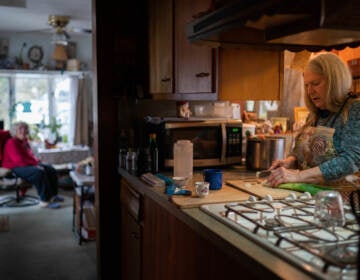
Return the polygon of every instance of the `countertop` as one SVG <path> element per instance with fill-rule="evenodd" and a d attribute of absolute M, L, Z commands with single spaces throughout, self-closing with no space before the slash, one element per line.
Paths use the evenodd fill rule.
<path fill-rule="evenodd" d="M 311 276 L 306 272 L 292 264 L 288 260 L 275 256 L 260 245 L 248 239 L 244 236 L 228 227 L 202 211 L 197 207 L 181 209 L 172 202 L 171 197 L 164 194 L 164 187 L 153 187 L 147 184 L 136 176 L 132 175 L 125 170 L 120 168 L 119 171 L 120 175 L 133 185 L 140 194 L 145 195 L 153 199 L 173 215 L 189 226 L 195 231 L 233 257 L 240 259 L 246 255 L 250 261 L 259 263 L 274 274 L 283 279 L 318 279 L 313 276 Z M 255 172 L 250 172 L 245 170 L 244 166 L 233 166 L 224 170 L 223 181 L 230 180 L 237 180 L 247 178 L 255 178 Z M 195 170 L 193 176 L 193 181 L 203 178 L 201 170 Z M 171 176 L 171 173 L 165 173 L 163 175 Z M 243 195 L 244 191 L 236 190 Z M 319 279 L 322 278 L 320 274 Z"/>

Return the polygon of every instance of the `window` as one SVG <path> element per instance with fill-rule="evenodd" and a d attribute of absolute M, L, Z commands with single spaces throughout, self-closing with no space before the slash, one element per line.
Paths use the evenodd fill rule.
<path fill-rule="evenodd" d="M 70 130 L 75 126 L 71 122 L 74 118 L 72 117 L 73 103 L 75 93 L 70 90 L 78 87 L 73 84 L 78 81 L 77 77 L 65 75 L 29 74 L 18 74 L 10 75 L 4 75 L 0 76 L 0 120 L 4 120 L 4 129 L 9 129 L 12 123 L 18 121 L 25 121 L 32 126 L 36 130 L 41 129 L 48 124 L 54 119 L 62 125 L 59 132 L 63 142 L 72 141 L 74 133 Z"/>
<path fill-rule="evenodd" d="M 0 120 L 4 121 L 4 125 L 6 123 L 8 123 L 9 111 L 10 97 L 9 92 L 9 81 L 7 78 L 1 77 L 0 78 Z"/>
<path fill-rule="evenodd" d="M 13 96 L 10 97 L 13 101 L 10 108 L 10 122 L 25 121 L 30 124 L 40 124 L 42 120 L 45 124 L 49 122 L 50 111 L 50 107 L 51 93 L 48 82 L 47 78 L 29 78 L 21 77 L 19 78 L 14 78 L 15 88 L 14 86 Z"/>

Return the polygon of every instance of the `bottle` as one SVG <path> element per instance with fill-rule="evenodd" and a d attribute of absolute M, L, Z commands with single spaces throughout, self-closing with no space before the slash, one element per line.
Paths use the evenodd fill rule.
<path fill-rule="evenodd" d="M 159 172 L 159 153 L 156 140 L 156 135 L 155 133 L 151 133 L 149 137 L 149 149 L 151 160 L 151 172 L 154 174 Z"/>
<path fill-rule="evenodd" d="M 193 143 L 189 140 L 178 140 L 174 145 L 173 149 L 174 159 L 174 177 L 184 177 L 191 178 L 193 174 Z"/>
<path fill-rule="evenodd" d="M 149 148 L 140 148 L 138 154 L 137 164 L 137 168 L 139 175 L 146 173 L 151 172 L 151 165 L 152 159 L 151 161 L 151 156 Z"/>

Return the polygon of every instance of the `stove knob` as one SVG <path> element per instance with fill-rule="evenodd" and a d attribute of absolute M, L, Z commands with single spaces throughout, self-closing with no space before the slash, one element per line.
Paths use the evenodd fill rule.
<path fill-rule="evenodd" d="M 272 196 L 269 194 L 268 193 L 265 197 L 265 201 L 266 200 L 270 202 L 274 201 L 273 200 Z"/>
<path fill-rule="evenodd" d="M 295 193 L 291 193 L 284 199 L 289 200 L 295 200 L 297 197 Z"/>
<path fill-rule="evenodd" d="M 306 193 L 302 193 L 304 194 L 299 197 L 302 199 L 307 200 L 312 198 L 311 194 L 308 192 L 304 192 Z"/>
<path fill-rule="evenodd" d="M 249 195 L 248 201 L 252 202 L 256 202 L 257 200 L 257 198 L 255 196 L 251 195 L 250 197 Z"/>

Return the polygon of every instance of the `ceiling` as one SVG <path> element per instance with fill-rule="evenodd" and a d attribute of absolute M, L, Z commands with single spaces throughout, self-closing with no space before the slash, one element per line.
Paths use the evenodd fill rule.
<path fill-rule="evenodd" d="M 51 26 L 48 25 L 48 15 L 66 15 L 70 16 L 70 20 L 67 26 L 68 31 L 83 29 L 91 29 L 91 0 L 0 0 L 0 34 L 10 34 L 26 32 L 38 32 L 51 31 Z"/>

